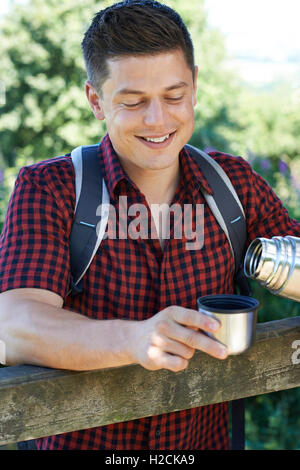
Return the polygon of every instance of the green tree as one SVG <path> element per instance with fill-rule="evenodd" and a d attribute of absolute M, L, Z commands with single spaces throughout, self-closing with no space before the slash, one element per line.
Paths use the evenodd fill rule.
<path fill-rule="evenodd" d="M 3 52 L 0 59 L 0 79 L 6 86 L 6 104 L 1 108 L 0 121 L 0 147 L 4 160 L 9 167 L 18 164 L 17 157 L 21 156 L 27 162 L 38 160 L 66 152 L 77 145 L 98 141 L 105 131 L 105 126 L 94 119 L 84 94 L 84 82 L 86 78 L 80 44 L 83 34 L 96 11 L 114 2 L 111 1 L 79 0 L 75 4 L 71 0 L 30 0 L 26 6 L 17 6 L 1 25 L 0 38 Z M 191 0 L 187 3 L 180 0 L 170 0 L 166 3 L 180 12 L 191 31 L 196 51 L 196 61 L 199 65 L 199 103 L 197 107 L 197 123 L 194 141 L 202 146 L 209 145 L 212 139 L 225 145 L 225 141 L 214 129 L 219 121 L 225 123 L 227 119 L 229 100 L 233 100 L 233 88 L 222 64 L 225 57 L 225 52 L 220 35 L 207 27 L 203 0 Z"/>
<path fill-rule="evenodd" d="M 68 0 L 62 2 L 57 0 L 30 0 L 27 5 L 17 6 L 5 19 L 1 27 L 1 41 L 3 53 L 0 60 L 0 78 L 6 89 L 6 104 L 1 108 L 0 123 L 0 139 L 2 156 L 9 167 L 17 163 L 16 158 L 21 155 L 26 162 L 50 157 L 62 153 L 79 144 L 98 138 L 102 131 L 100 123 L 95 121 L 87 105 L 84 94 L 84 85 L 85 75 L 80 47 L 80 40 L 96 8 L 96 2 L 92 0 L 81 0 L 75 3 Z M 104 1 L 100 5 L 108 3 Z"/>

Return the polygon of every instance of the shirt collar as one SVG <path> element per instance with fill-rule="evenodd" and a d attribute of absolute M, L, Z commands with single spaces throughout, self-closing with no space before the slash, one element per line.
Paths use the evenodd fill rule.
<path fill-rule="evenodd" d="M 201 186 L 208 194 L 213 195 L 213 192 L 203 172 L 189 152 L 185 146 L 180 153 L 180 159 L 182 174 L 182 181 L 185 187 L 186 188 L 190 188 L 193 194 L 194 194 L 200 190 Z"/>
<path fill-rule="evenodd" d="M 115 191 L 119 183 L 122 181 L 133 183 L 123 168 L 109 138 L 107 133 L 102 140 L 99 146 L 98 151 L 98 155 L 100 162 L 101 170 L 109 193 L 111 198 L 113 198 L 115 194 Z"/>
<path fill-rule="evenodd" d="M 115 195 L 115 191 L 118 185 L 122 181 L 127 182 L 134 186 L 134 184 L 123 168 L 109 138 L 107 133 L 102 140 L 98 148 L 98 155 L 102 172 L 109 194 L 112 199 Z M 187 149 L 184 147 L 179 154 L 181 169 L 181 182 L 186 190 L 190 189 L 194 195 L 200 190 L 200 185 L 208 194 L 214 194 L 203 173 Z"/>

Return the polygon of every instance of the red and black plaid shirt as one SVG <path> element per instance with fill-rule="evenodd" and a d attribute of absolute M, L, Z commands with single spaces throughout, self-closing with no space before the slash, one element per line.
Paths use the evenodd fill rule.
<path fill-rule="evenodd" d="M 171 304 L 196 309 L 196 297 L 212 294 L 233 293 L 234 262 L 226 236 L 219 226 L 199 190 L 199 183 L 210 193 L 210 188 L 202 173 L 186 150 L 180 152 L 181 180 L 173 201 L 182 204 L 204 204 L 204 247 L 200 250 L 185 250 L 186 239 L 172 239 L 166 240 L 163 252 L 158 239 L 104 239 L 83 280 L 83 293 L 73 298 L 67 295 L 70 277 L 69 260 L 69 236 L 73 219 L 75 200 L 74 173 L 70 155 L 50 159 L 22 168 L 19 173 L 9 205 L 0 244 L 0 291 L 18 288 L 38 288 L 51 290 L 64 298 L 63 308 L 75 311 L 94 319 L 120 319 L 145 320 Z M 214 449 L 226 449 L 230 447 L 228 432 L 228 403 L 221 403 L 182 411 L 42 438 L 36 441 L 39 449 L 173 449 L 177 450 Z M 254 172 L 244 159 L 212 151 L 212 156 L 224 169 L 233 183 L 243 205 L 247 219 L 248 243 L 256 237 L 268 237 L 279 235 L 300 235 L 300 224 L 289 217 L 287 212 L 266 182 Z M 126 194 L 128 207 L 134 203 L 146 203 L 145 197 L 126 175 L 112 147 L 110 140 L 106 135 L 99 147 L 99 162 L 113 205 L 118 206 L 118 197 Z"/>

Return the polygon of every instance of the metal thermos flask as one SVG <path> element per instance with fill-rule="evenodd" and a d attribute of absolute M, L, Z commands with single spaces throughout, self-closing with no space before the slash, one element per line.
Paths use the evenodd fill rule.
<path fill-rule="evenodd" d="M 244 260 L 244 271 L 246 276 L 259 282 L 259 284 L 266 288 L 273 294 L 300 302 L 300 238 L 289 236 L 275 236 L 270 239 L 260 238 L 253 240 L 247 250 Z"/>

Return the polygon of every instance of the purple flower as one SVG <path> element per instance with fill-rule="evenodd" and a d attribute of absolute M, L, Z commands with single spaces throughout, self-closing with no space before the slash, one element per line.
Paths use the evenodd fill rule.
<path fill-rule="evenodd" d="M 270 159 L 262 159 L 260 162 L 261 168 L 266 171 L 270 170 L 271 166 L 271 164 L 269 160 Z"/>
<path fill-rule="evenodd" d="M 278 165 L 280 173 L 283 175 L 285 175 L 286 174 L 288 170 L 288 166 L 287 163 L 281 160 L 280 160 Z"/>

